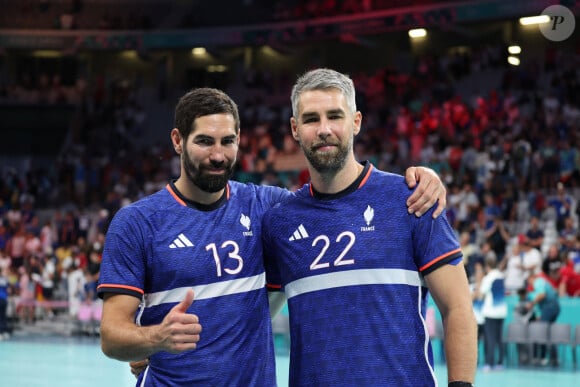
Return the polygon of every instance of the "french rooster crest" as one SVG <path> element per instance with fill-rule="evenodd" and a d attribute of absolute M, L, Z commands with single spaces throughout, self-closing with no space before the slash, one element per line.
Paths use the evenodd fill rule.
<path fill-rule="evenodd" d="M 374 217 L 374 209 L 368 205 L 367 208 L 364 213 L 364 218 L 366 222 L 367 226 L 369 226 L 372 221 Z"/>
<path fill-rule="evenodd" d="M 250 230 L 251 222 L 250 218 L 242 213 L 240 217 L 240 223 L 248 230 Z"/>

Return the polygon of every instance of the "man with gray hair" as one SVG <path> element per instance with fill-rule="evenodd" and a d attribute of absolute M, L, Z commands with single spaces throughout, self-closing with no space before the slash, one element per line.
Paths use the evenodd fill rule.
<path fill-rule="evenodd" d="M 472 309 L 472 301 L 459 244 L 445 216 L 435 218 L 427 214 L 418 218 L 408 213 L 405 204 L 410 193 L 403 176 L 379 171 L 369 162 L 357 162 L 353 148 L 354 137 L 361 131 L 362 113 L 356 109 L 354 84 L 348 76 L 330 69 L 315 69 L 301 76 L 293 87 L 291 96 L 293 112 L 291 131 L 306 156 L 311 182 L 265 213 L 262 232 L 268 283 L 271 290 L 283 290 L 288 299 L 291 335 L 290 386 L 437 386 L 433 366 L 433 356 L 425 321 L 428 296 L 432 295 L 443 317 L 449 387 L 471 386 L 474 381 L 477 355 L 476 325 Z"/>

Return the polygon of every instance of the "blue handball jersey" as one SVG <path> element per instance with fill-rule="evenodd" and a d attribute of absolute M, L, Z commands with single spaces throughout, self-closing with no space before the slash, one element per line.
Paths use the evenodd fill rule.
<path fill-rule="evenodd" d="M 144 326 L 160 323 L 171 308 L 181 301 L 189 288 L 194 289 L 194 302 L 187 312 L 197 314 L 203 329 L 196 349 L 179 354 L 160 352 L 151 356 L 149 368 L 142 374 L 138 386 L 276 386 L 275 363 L 261 240 L 261 220 L 265 211 L 290 194 L 285 190 L 279 188 L 237 183 L 230 181 L 221 200 L 213 206 L 195 206 L 180 195 L 173 184 L 150 196 L 121 209 L 116 215 L 107 233 L 99 281 L 98 292 L 101 297 L 106 293 L 128 294 L 143 299 L 135 319 L 137 324 Z"/>
<path fill-rule="evenodd" d="M 460 262 L 461 254 L 459 244 L 444 214 L 433 220 L 430 212 L 419 218 L 409 214 L 405 203 L 410 193 L 403 177 L 374 169 L 370 163 L 366 163 L 362 174 L 351 187 L 335 195 L 318 195 L 307 184 L 295 195 L 266 212 L 263 222 L 264 249 L 269 287 L 283 289 L 288 299 L 291 335 L 290 386 L 433 386 L 437 384 L 433 369 L 433 359 L 425 317 L 428 291 L 422 277 L 444 264 Z"/>

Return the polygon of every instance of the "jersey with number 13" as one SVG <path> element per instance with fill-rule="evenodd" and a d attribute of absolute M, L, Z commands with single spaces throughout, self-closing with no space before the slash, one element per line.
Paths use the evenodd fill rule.
<path fill-rule="evenodd" d="M 230 181 L 221 200 L 208 207 L 189 202 L 180 194 L 172 182 L 163 190 L 121 209 L 116 215 L 107 233 L 98 291 L 101 296 L 106 292 L 132 295 L 143 300 L 135 321 L 142 326 L 159 324 L 172 307 L 182 300 L 188 288 L 194 288 L 194 302 L 187 312 L 197 314 L 203 329 L 196 350 L 176 355 L 163 352 L 151 356 L 149 369 L 145 371 L 143 386 L 179 385 L 244 386 L 272 386 L 276 385 L 274 356 L 261 241 L 261 220 L 264 212 L 290 193 L 279 188 L 237 183 Z"/>

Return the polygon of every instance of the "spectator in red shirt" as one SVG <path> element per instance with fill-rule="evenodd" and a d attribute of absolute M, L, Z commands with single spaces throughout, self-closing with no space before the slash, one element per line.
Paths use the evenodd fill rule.
<path fill-rule="evenodd" d="M 560 297 L 561 296 L 580 297 L 580 274 L 574 270 L 574 266 L 569 264 L 562 267 L 560 273 L 561 279 L 559 290 Z"/>
<path fill-rule="evenodd" d="M 560 296 L 564 296 L 566 295 L 574 297 L 580 297 L 580 236 L 576 238 L 575 248 L 573 251 L 568 253 L 566 262 L 561 269 L 561 281 L 559 291 Z"/>

